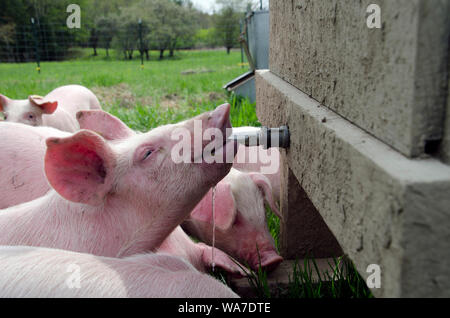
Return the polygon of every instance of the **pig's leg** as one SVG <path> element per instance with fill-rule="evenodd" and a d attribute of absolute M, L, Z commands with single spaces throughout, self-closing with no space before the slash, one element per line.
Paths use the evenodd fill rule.
<path fill-rule="evenodd" d="M 246 276 L 246 274 L 243 270 L 245 267 L 235 261 L 229 256 L 227 254 L 216 248 L 214 248 L 214 260 L 212 254 L 212 247 L 203 243 L 197 243 L 197 248 L 202 250 L 201 256 L 203 265 L 207 268 L 212 268 L 213 262 L 215 267 L 220 268 L 233 275 L 234 276 Z"/>
<path fill-rule="evenodd" d="M 212 254 L 212 247 L 202 243 L 194 243 L 190 237 L 178 226 L 161 245 L 158 249 L 158 252 L 162 252 L 181 257 L 187 260 L 197 269 L 204 272 L 209 268 L 211 268 L 213 263 Z M 214 259 L 215 267 L 221 268 L 233 275 L 240 276 L 244 276 L 245 274 L 242 270 L 229 256 L 219 249 L 215 248 L 214 251 Z"/>

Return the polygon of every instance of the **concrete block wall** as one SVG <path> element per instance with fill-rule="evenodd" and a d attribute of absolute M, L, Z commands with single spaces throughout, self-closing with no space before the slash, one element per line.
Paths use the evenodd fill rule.
<path fill-rule="evenodd" d="M 441 146 L 440 144 L 439 154 L 442 160 L 448 164 L 450 164 L 450 70 L 449 73 L 449 77 L 448 90 L 447 99 L 446 114 L 444 128 L 444 134 L 442 142 Z M 450 68 L 450 62 L 449 64 L 449 70 Z"/>
<path fill-rule="evenodd" d="M 448 23 L 449 1 L 395 0 L 374 1 L 270 0 L 270 70 L 256 72 L 256 89 L 257 114 L 262 124 L 270 126 L 288 125 L 291 133 L 291 147 L 282 153 L 283 169 L 298 180 L 298 189 L 289 188 L 296 182 L 282 183 L 282 214 L 291 220 L 281 235 L 284 246 L 312 246 L 323 250 L 325 246 L 312 242 L 299 242 L 299 232 L 304 231 L 302 217 L 302 204 L 317 211 L 343 250 L 354 262 L 363 278 L 368 276 L 366 269 L 371 264 L 379 264 L 381 271 L 381 288 L 372 290 L 377 297 L 450 296 L 450 166 L 445 163 L 450 157 L 450 123 L 448 98 Z M 366 25 L 366 8 L 371 3 L 377 3 L 382 9 L 382 29 L 368 29 Z M 425 154 L 425 144 L 435 140 L 432 156 Z M 336 247 L 326 234 L 325 242 L 329 242 L 331 252 Z M 314 240 L 320 240 L 320 230 L 317 237 L 309 236 Z"/>
<path fill-rule="evenodd" d="M 275 0 L 270 2 L 270 70 L 277 75 L 320 102 L 407 156 L 418 156 L 424 153 L 425 143 L 430 140 L 442 139 L 443 118 L 445 111 L 447 79 L 447 65 L 450 5 L 448 0 L 364 0 L 360 1 L 318 0 Z M 369 29 L 366 25 L 367 8 L 370 3 L 377 3 L 381 9 L 382 29 Z"/>

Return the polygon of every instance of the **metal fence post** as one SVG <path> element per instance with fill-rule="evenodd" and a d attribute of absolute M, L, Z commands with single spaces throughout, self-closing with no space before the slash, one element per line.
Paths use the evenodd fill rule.
<path fill-rule="evenodd" d="M 240 41 L 241 57 L 241 68 L 244 68 L 244 57 L 243 46 L 242 41 Z M 240 20 L 240 34 L 242 34 L 243 30 L 243 22 L 241 18 Z"/>
<path fill-rule="evenodd" d="M 35 55 L 37 66 L 36 70 L 37 70 L 40 75 L 40 59 L 39 50 L 38 43 L 39 45 L 38 38 L 38 34 L 37 32 L 34 18 L 31 18 L 32 27 L 33 29 L 33 33 L 35 48 Z"/>

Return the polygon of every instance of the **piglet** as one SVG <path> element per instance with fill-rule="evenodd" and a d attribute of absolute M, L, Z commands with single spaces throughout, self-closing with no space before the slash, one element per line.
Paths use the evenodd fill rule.
<path fill-rule="evenodd" d="M 273 239 L 268 230 L 265 211 L 264 202 L 268 202 L 274 212 L 279 214 L 272 197 L 272 191 L 269 180 L 263 175 L 259 173 L 244 173 L 235 169 L 231 169 L 230 173 L 216 185 L 214 205 L 215 209 L 214 213 L 215 229 L 215 246 L 224 251 L 238 260 L 256 270 L 260 266 L 269 271 L 277 267 L 283 259 L 277 253 Z M 200 203 L 196 206 L 182 226 L 189 234 L 208 244 L 212 244 L 213 234 L 212 190 L 210 190 Z"/>
<path fill-rule="evenodd" d="M 48 127 L 35 127 L 14 123 L 0 123 L 0 139 L 5 140 L 3 150 L 0 154 L 0 160 L 2 164 L 0 168 L 1 175 L 0 180 L 0 185 L 2 189 L 0 193 L 0 207 L 5 208 L 41 197 L 51 189 L 45 176 L 44 171 L 45 140 L 50 137 L 66 137 L 71 134 Z M 215 249 L 215 260 L 211 259 L 212 252 L 211 247 L 201 243 L 196 244 L 185 234 L 181 228 L 177 227 L 169 236 L 158 249 L 184 258 L 192 263 L 200 272 L 212 268 L 213 261 L 217 267 L 221 268 L 235 276 L 245 275 L 238 265 L 220 250 Z M 86 121 L 92 120 L 96 117 L 96 125 L 105 135 L 109 140 L 136 135 L 125 124 L 115 117 L 102 111 L 96 111 L 78 115 L 84 126 Z M 108 122 L 108 129 L 114 124 L 113 136 L 101 126 L 105 121 L 104 117 Z"/>
<path fill-rule="evenodd" d="M 123 139 L 109 140 L 90 130 L 82 130 L 68 137 L 53 137 L 45 139 L 47 147 L 44 163 L 45 175 L 52 189 L 42 197 L 0 211 L 0 245 L 23 245 L 49 247 L 112 257 L 122 257 L 157 249 L 187 216 L 213 185 L 220 181 L 229 171 L 232 166 L 227 161 L 207 163 L 203 160 L 203 152 L 195 153 L 195 147 L 186 152 L 195 163 L 174 163 L 172 149 L 181 143 L 172 136 L 175 131 L 182 131 L 192 144 L 199 144 L 201 151 L 211 144 L 193 132 L 201 124 L 200 135 L 210 127 L 222 132 L 222 138 L 215 141 L 215 153 L 221 153 L 226 158 L 228 151 L 234 156 L 235 146 L 233 142 L 226 142 L 230 127 L 229 118 L 230 105 L 224 104 L 214 110 L 177 124 L 158 127 L 146 133 L 133 135 Z"/>
<path fill-rule="evenodd" d="M 73 132 L 79 130 L 79 126 L 75 117 L 78 110 L 89 109 L 101 109 L 100 103 L 94 94 L 88 88 L 78 85 L 68 85 L 56 88 L 44 97 L 35 95 L 31 95 L 25 100 L 14 100 L 0 94 L 0 110 L 4 115 L 5 121 L 22 123 L 33 126 L 50 126 L 65 131 Z"/>
<path fill-rule="evenodd" d="M 42 196 L 51 189 L 45 177 L 44 170 L 44 159 L 46 148 L 45 140 L 49 137 L 66 137 L 71 134 L 49 127 L 34 127 L 16 123 L 0 122 L 0 141 L 2 139 L 0 155 L 0 209 L 2 209 L 38 198 Z"/>
<path fill-rule="evenodd" d="M 2 246 L 0 250 L 0 298 L 11 297 L 17 298 L 28 297 L 43 297 L 47 298 L 62 297 L 80 297 L 84 298 L 101 297 L 133 297 L 210 298 L 234 298 L 238 297 L 231 289 L 212 277 L 198 272 L 188 263 L 177 257 L 165 254 L 141 254 L 120 259 L 39 247 L 11 246 Z"/>
<path fill-rule="evenodd" d="M 237 152 L 233 164 L 233 168 L 246 172 L 259 172 L 269 179 L 272 189 L 274 200 L 279 203 L 280 199 L 280 164 L 281 164 L 279 148 L 273 148 L 265 149 L 261 146 L 251 146 L 249 147 L 239 144 Z"/>
<path fill-rule="evenodd" d="M 269 180 L 263 174 L 256 172 L 241 172 L 235 169 L 231 169 L 230 173 L 217 184 L 215 200 L 216 204 L 216 238 L 215 243 L 216 255 L 221 255 L 221 250 L 244 263 L 248 264 L 255 270 L 259 265 L 268 270 L 273 270 L 283 259 L 278 255 L 272 238 L 267 227 L 264 202 L 268 203 L 274 213 L 280 215 L 272 195 L 272 188 Z M 83 111 L 78 114 L 81 128 L 95 130 L 107 139 L 112 140 L 123 139 L 136 134 L 117 118 L 103 111 Z M 211 246 L 213 229 L 212 214 L 212 193 L 211 189 L 190 215 L 189 219 L 182 224 L 184 230 Z M 180 229 L 173 232 L 167 242 L 161 248 L 178 255 L 184 255 L 182 251 L 174 251 L 181 246 L 188 246 L 185 235 Z M 199 253 L 199 246 L 207 258 L 202 259 L 203 265 L 211 264 L 212 260 L 208 259 L 211 254 L 211 247 L 206 245 L 197 245 L 184 249 L 189 252 L 185 254 L 185 258 Z M 217 265 L 229 271 L 225 256 L 222 261 L 215 261 Z M 175 241 L 187 243 L 170 244 Z M 195 260 L 190 262 L 196 264 Z"/>

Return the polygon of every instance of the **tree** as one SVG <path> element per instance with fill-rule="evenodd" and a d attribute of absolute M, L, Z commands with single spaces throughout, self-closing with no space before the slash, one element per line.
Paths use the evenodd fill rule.
<path fill-rule="evenodd" d="M 9 23 L 5 24 L 0 24 L 0 48 L 3 48 L 0 53 L 4 56 L 0 56 L 0 60 L 13 61 L 15 61 L 14 54 L 14 46 L 16 35 L 15 31 L 16 27 L 14 23 Z"/>
<path fill-rule="evenodd" d="M 139 1 L 131 1 L 127 7 L 121 7 L 119 13 L 100 18 L 95 25 L 95 35 L 97 36 L 98 44 L 107 48 L 109 47 L 109 43 L 122 52 L 126 59 L 132 59 L 133 51 L 137 50 L 149 60 L 149 49 L 156 49 L 160 51 L 159 58 L 163 59 L 165 50 L 169 50 L 169 55 L 173 56 L 175 50 L 181 47 L 192 47 L 197 28 L 199 17 L 198 11 L 194 9 L 190 0 L 141 0 Z M 112 39 L 107 36 L 112 34 L 107 30 L 114 30 L 115 34 Z M 141 25 L 137 22 L 141 20 Z"/>
<path fill-rule="evenodd" d="M 97 29 L 96 27 L 92 27 L 90 31 L 90 35 L 89 42 L 92 47 L 94 51 L 93 56 L 97 56 L 97 47 L 99 38 Z"/>
<path fill-rule="evenodd" d="M 111 43 L 113 38 L 113 36 L 117 31 L 117 20 L 111 15 L 107 16 L 104 16 L 98 19 L 96 25 L 97 31 L 98 29 L 99 45 L 104 48 L 105 48 L 106 52 L 106 56 L 109 57 L 109 48 L 111 47 Z"/>
<path fill-rule="evenodd" d="M 125 59 L 132 59 L 134 50 L 137 48 L 138 34 L 138 21 L 136 20 L 126 19 L 128 20 L 119 20 L 122 22 L 118 26 L 118 31 L 115 36 L 113 40 L 113 46 L 123 53 Z"/>
<path fill-rule="evenodd" d="M 189 4 L 181 4 L 172 8 L 172 16 L 173 20 L 171 22 L 172 32 L 168 49 L 169 49 L 169 55 L 171 58 L 174 54 L 174 50 L 178 48 L 180 45 L 189 46 L 193 46 L 193 40 L 197 30 L 195 11 L 192 7 L 192 3 L 186 2 Z"/>
<path fill-rule="evenodd" d="M 216 19 L 216 30 L 218 38 L 220 42 L 226 49 L 229 55 L 231 48 L 236 47 L 238 43 L 239 31 L 239 15 L 232 6 L 223 7 Z"/>
<path fill-rule="evenodd" d="M 175 3 L 171 1 L 159 0 L 153 0 L 153 4 L 154 18 L 151 22 L 151 30 L 149 36 L 149 40 L 153 43 L 153 47 L 159 50 L 160 54 L 159 58 L 163 59 L 164 55 L 164 51 L 174 45 L 174 38 L 176 38 L 175 32 L 175 26 L 178 22 L 177 15 L 179 11 L 177 10 L 179 6 Z"/>

